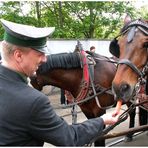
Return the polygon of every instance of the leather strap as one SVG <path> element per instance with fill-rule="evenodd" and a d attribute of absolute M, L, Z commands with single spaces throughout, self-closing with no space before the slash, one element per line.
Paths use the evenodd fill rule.
<path fill-rule="evenodd" d="M 127 65 L 133 70 L 141 77 L 143 77 L 143 73 L 130 61 L 127 59 L 122 59 L 118 62 L 118 66 L 120 64 L 126 64 Z"/>

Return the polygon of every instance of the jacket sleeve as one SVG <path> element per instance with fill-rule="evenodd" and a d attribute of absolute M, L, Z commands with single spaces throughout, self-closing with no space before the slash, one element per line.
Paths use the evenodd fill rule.
<path fill-rule="evenodd" d="M 50 143 L 56 146 L 82 146 L 88 143 L 95 137 L 103 130 L 104 123 L 102 118 L 96 118 L 88 120 L 79 124 L 68 125 L 68 124 L 65 120 L 57 115 L 50 104 L 49 99 L 43 95 L 37 99 L 33 105 L 32 110 L 30 115 L 29 130 L 31 135 L 36 138 L 45 142 Z"/>

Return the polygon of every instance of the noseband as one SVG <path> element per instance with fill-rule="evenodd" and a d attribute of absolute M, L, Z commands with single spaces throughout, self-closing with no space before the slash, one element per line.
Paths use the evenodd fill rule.
<path fill-rule="evenodd" d="M 148 36 L 148 23 L 145 22 L 145 23 L 140 20 L 135 20 L 137 21 L 134 21 L 129 24 L 122 29 L 120 36 L 125 34 L 128 30 L 129 32 L 127 38 L 128 43 L 132 42 L 133 38 L 134 38 L 135 34 L 138 29 L 142 32 L 147 36 Z M 131 62 L 130 60 L 126 59 L 121 59 L 120 61 L 119 59 L 118 65 L 121 64 L 125 64 L 131 68 L 134 72 L 136 72 L 140 78 L 144 78 L 145 75 L 148 70 L 148 61 L 147 63 L 144 67 L 142 71 L 139 70 L 136 65 Z M 148 45 L 146 45 L 147 47 L 146 46 L 147 50 L 147 54 L 148 52 Z"/>
<path fill-rule="evenodd" d="M 136 72 L 136 75 L 137 73 L 140 78 L 146 77 L 144 76 L 147 74 L 148 70 L 148 61 L 147 63 L 144 67 L 142 71 L 141 71 L 137 68 L 138 67 L 134 65 L 136 64 L 133 64 L 130 60 L 126 59 L 121 59 L 117 64 L 117 65 L 122 64 L 124 64 L 128 66 L 135 72 Z"/>

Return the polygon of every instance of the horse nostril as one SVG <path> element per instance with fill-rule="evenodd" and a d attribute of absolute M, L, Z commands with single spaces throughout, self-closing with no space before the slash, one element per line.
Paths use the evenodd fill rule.
<path fill-rule="evenodd" d="M 112 85 L 112 90 L 114 95 L 114 99 L 116 100 L 120 99 L 124 100 L 122 101 L 125 102 L 129 101 L 130 97 L 131 98 L 133 91 L 133 89 L 131 85 L 127 83 L 123 82 L 125 83 L 121 82 L 123 83 L 119 85 L 116 85 L 114 82 Z"/>
<path fill-rule="evenodd" d="M 127 84 L 122 84 L 120 88 L 121 93 L 123 93 L 127 92 L 130 88 L 131 87 Z"/>

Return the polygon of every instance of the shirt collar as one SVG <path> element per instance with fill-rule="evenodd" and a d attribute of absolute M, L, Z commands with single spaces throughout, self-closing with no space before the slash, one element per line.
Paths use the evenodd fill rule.
<path fill-rule="evenodd" d="M 27 84 L 28 84 L 27 76 L 24 75 L 24 74 L 14 70 L 8 68 L 0 64 L 0 74 L 1 74 L 8 78 L 9 79 L 16 80 L 20 81 L 18 80 L 21 80 Z"/>

